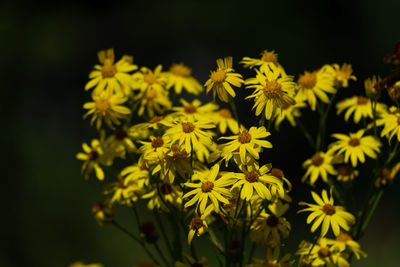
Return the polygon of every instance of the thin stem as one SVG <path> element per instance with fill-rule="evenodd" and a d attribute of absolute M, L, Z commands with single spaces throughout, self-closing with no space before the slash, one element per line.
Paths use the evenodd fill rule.
<path fill-rule="evenodd" d="M 295 117 L 296 124 L 297 124 L 305 137 L 312 147 L 313 148 L 315 149 L 315 145 L 314 141 L 312 137 L 305 127 L 304 125 L 299 118 Z"/>
<path fill-rule="evenodd" d="M 161 266 L 154 256 L 148 249 L 145 244 L 144 241 L 139 238 L 135 236 L 126 229 L 113 220 L 111 223 L 114 226 L 122 232 L 126 234 L 130 237 L 140 245 L 142 246 L 142 247 L 148 255 L 153 261 L 156 265 L 160 265 Z"/>
<path fill-rule="evenodd" d="M 254 242 L 252 242 L 252 245 L 250 250 L 248 259 L 247 264 L 250 264 L 252 260 L 252 258 L 254 254 L 256 246 L 256 243 Z"/>
<path fill-rule="evenodd" d="M 259 127 L 261 127 L 265 125 L 265 118 L 266 120 L 265 115 L 265 109 L 264 109 L 261 115 L 259 122 Z"/>
<path fill-rule="evenodd" d="M 156 250 L 165 264 L 167 265 L 165 266 L 170 266 L 170 264 L 167 260 L 163 254 L 163 253 L 159 247 L 156 241 L 155 243 L 153 243 L 154 246 Z"/>
<path fill-rule="evenodd" d="M 381 189 L 376 196 L 371 208 L 368 213 L 365 220 L 362 224 L 360 233 L 360 237 L 362 236 L 366 229 L 372 217 L 372 216 L 376 209 L 382 197 L 384 191 L 385 190 Z"/>
<path fill-rule="evenodd" d="M 232 97 L 233 96 L 228 95 L 229 101 L 230 106 L 234 115 L 234 116 L 238 123 L 238 127 L 240 128 L 240 124 L 239 117 L 237 111 L 236 106 Z"/>
<path fill-rule="evenodd" d="M 218 240 L 212 228 L 210 226 L 208 229 L 208 233 L 209 239 L 214 246 L 216 247 L 219 252 L 223 255 L 225 254 L 224 250 L 221 244 Z"/>
<path fill-rule="evenodd" d="M 163 237 L 164 241 L 169 253 L 170 253 L 171 257 L 174 258 L 174 254 L 172 250 L 172 248 L 168 240 L 169 239 L 166 233 L 163 223 L 162 224 L 160 216 L 158 212 L 154 210 L 153 212 L 157 223 L 161 231 L 161 233 Z"/>

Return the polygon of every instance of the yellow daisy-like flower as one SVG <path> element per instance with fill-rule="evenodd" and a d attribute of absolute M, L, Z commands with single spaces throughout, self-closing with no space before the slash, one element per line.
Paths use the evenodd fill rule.
<path fill-rule="evenodd" d="M 265 127 L 251 127 L 249 131 L 242 129 L 238 135 L 227 137 L 222 137 L 219 139 L 226 139 L 231 141 L 223 145 L 223 148 L 221 156 L 227 159 L 232 157 L 233 152 L 238 151 L 240 155 L 240 159 L 243 163 L 247 162 L 246 159 L 246 154 L 248 153 L 256 159 L 259 159 L 259 152 L 257 147 L 272 148 L 272 144 L 268 141 L 264 140 L 259 140 L 259 139 L 267 137 L 271 134 L 267 131 Z"/>
<path fill-rule="evenodd" d="M 295 104 L 296 102 L 291 96 L 294 92 L 295 84 L 293 81 L 293 76 L 282 75 L 275 66 L 272 71 L 268 71 L 264 73 L 257 71 L 256 78 L 247 79 L 245 83 L 247 88 L 254 88 L 255 90 L 252 95 L 246 97 L 246 99 L 253 98 L 255 99 L 255 103 L 252 109 L 256 108 L 256 116 L 259 116 L 265 109 L 265 115 L 264 115 L 267 120 L 270 120 L 272 116 L 277 110 L 280 111 L 283 105 L 289 106 Z"/>
<path fill-rule="evenodd" d="M 254 258 L 252 261 L 253 263 L 245 265 L 248 267 L 289 267 L 293 265 L 294 264 L 294 260 L 290 260 L 291 256 L 289 253 L 286 253 L 280 260 L 277 256 L 275 259 L 269 259 L 267 256 L 267 259 L 260 259 Z"/>
<path fill-rule="evenodd" d="M 131 138 L 128 133 L 127 129 L 123 128 L 115 132 L 114 134 L 107 138 L 106 142 L 109 147 L 119 156 L 125 160 L 126 152 L 131 153 L 136 151 L 137 149 Z"/>
<path fill-rule="evenodd" d="M 237 134 L 239 131 L 239 126 L 237 121 L 232 117 L 232 112 L 228 109 L 222 109 L 214 113 L 213 120 L 216 124 L 221 134 L 225 134 L 228 127 L 233 134 Z"/>
<path fill-rule="evenodd" d="M 190 245 L 195 234 L 198 236 L 200 236 L 207 232 L 208 228 L 208 225 L 206 221 L 206 217 L 212 212 L 212 208 L 210 205 L 206 210 L 204 214 L 200 217 L 196 215 L 197 216 L 193 217 L 191 221 L 189 226 L 188 239 L 188 244 Z"/>
<path fill-rule="evenodd" d="M 109 49 L 98 52 L 98 56 L 99 62 L 103 65 L 94 65 L 95 70 L 92 71 L 89 76 L 90 80 L 85 86 L 85 91 L 95 87 L 93 94 L 99 94 L 105 90 L 115 93 L 123 94 L 127 92 L 122 87 L 128 88 L 131 81 L 131 76 L 127 73 L 137 69 L 138 67 L 132 64 L 133 60 L 132 57 L 127 56 L 123 56 L 121 60 L 114 64 L 115 58 L 113 49 Z"/>
<path fill-rule="evenodd" d="M 369 98 L 362 96 L 353 96 L 353 97 L 345 99 L 337 103 L 336 107 L 338 115 L 346 110 L 344 118 L 347 123 L 350 117 L 354 112 L 354 123 L 358 123 L 362 118 L 373 118 L 373 112 L 371 102 Z M 386 108 L 385 104 L 380 103 L 376 103 L 376 111 L 378 114 L 383 112 Z"/>
<path fill-rule="evenodd" d="M 140 147 L 140 151 L 142 152 L 144 159 L 149 161 L 150 162 L 155 163 L 153 162 L 158 162 L 163 159 L 164 159 L 164 155 L 167 153 L 170 148 L 171 142 L 170 144 L 170 139 L 168 136 L 164 137 L 157 137 L 151 136 L 150 138 L 151 142 L 146 142 L 140 141 L 144 145 Z"/>
<path fill-rule="evenodd" d="M 196 120 L 209 120 L 213 112 L 218 109 L 218 105 L 217 105 L 213 103 L 208 103 L 204 105 L 203 106 L 201 101 L 197 99 L 193 100 L 192 103 L 190 103 L 183 99 L 180 100 L 181 104 L 182 102 L 182 107 L 173 107 L 172 110 L 176 111 L 169 116 L 173 117 L 193 117 L 195 121 Z"/>
<path fill-rule="evenodd" d="M 400 162 L 396 163 L 391 169 L 387 168 L 384 168 L 380 173 L 379 177 L 376 179 L 375 184 L 376 187 L 379 187 L 391 184 L 395 178 L 397 174 L 400 170 Z"/>
<path fill-rule="evenodd" d="M 340 206 L 335 206 L 334 201 L 332 195 L 332 189 L 329 198 L 326 190 L 322 190 L 322 198 L 318 196 L 315 192 L 311 191 L 312 196 L 317 205 L 313 204 L 309 204 L 304 202 L 299 202 L 299 205 L 305 205 L 309 207 L 298 211 L 298 212 L 312 212 L 307 218 L 307 224 L 310 224 L 313 220 L 314 222 L 311 228 L 312 233 L 322 224 L 320 237 L 324 237 L 327 233 L 330 227 L 331 228 L 335 236 L 339 236 L 340 232 L 340 227 L 346 231 L 350 231 L 350 225 L 355 223 L 355 217 L 350 213 L 346 211 L 344 207 Z"/>
<path fill-rule="evenodd" d="M 82 166 L 81 171 L 84 177 L 87 179 L 93 170 L 95 171 L 96 175 L 96 177 L 100 180 L 104 180 L 104 173 L 101 167 L 100 166 L 101 163 L 103 163 L 102 157 L 104 154 L 102 146 L 99 140 L 95 139 L 93 139 L 91 143 L 91 148 L 88 144 L 84 143 L 82 144 L 82 148 L 84 152 L 84 153 L 80 152 L 76 155 L 76 159 L 83 160 L 84 162 Z"/>
<path fill-rule="evenodd" d="M 80 261 L 78 262 L 76 262 L 68 266 L 71 267 L 104 267 L 104 265 L 99 263 L 85 264 L 84 262 Z"/>
<path fill-rule="evenodd" d="M 167 81 L 166 77 L 162 76 L 161 73 L 162 69 L 162 65 L 158 65 L 153 71 L 147 67 L 143 67 L 139 70 L 141 71 L 136 72 L 131 76 L 132 80 L 131 85 L 132 89 L 137 90 L 141 90 L 139 91 L 143 92 L 150 89 L 154 89 L 157 91 L 166 90 L 165 87 Z"/>
<path fill-rule="evenodd" d="M 338 248 L 340 252 L 342 252 L 346 250 L 346 248 L 350 250 L 355 255 L 358 260 L 362 257 L 366 258 L 367 254 L 360 248 L 360 244 L 352 239 L 351 236 L 342 231 L 341 231 L 339 235 L 340 236 L 337 236 L 335 240 L 333 240 L 327 239 L 327 244 L 331 244 L 333 248 Z"/>
<path fill-rule="evenodd" d="M 113 219 L 115 214 L 115 210 L 114 206 L 111 202 L 110 199 L 106 199 L 105 201 L 98 203 L 93 206 L 91 211 L 97 223 L 101 226 L 105 225 L 104 224 L 112 222 Z"/>
<path fill-rule="evenodd" d="M 253 165 L 245 166 L 241 169 L 243 173 L 236 173 L 235 176 L 238 180 L 232 187 L 231 190 L 234 190 L 237 186 L 237 188 L 241 188 L 240 198 L 249 201 L 254 195 L 258 195 L 260 198 L 270 200 L 272 199 L 272 195 L 270 190 L 267 186 L 272 184 L 278 186 L 283 187 L 282 181 L 278 178 L 267 173 L 271 170 L 271 166 L 272 165 L 268 164 L 261 167 L 257 165 Z"/>
<path fill-rule="evenodd" d="M 179 177 L 184 178 L 187 176 L 192 175 L 193 169 L 191 163 L 191 155 L 186 152 L 184 148 L 180 148 L 176 143 L 170 147 L 170 149 L 164 156 L 164 160 L 160 163 L 161 177 L 163 180 L 167 180 L 171 183 L 174 183 L 175 177 Z"/>
<path fill-rule="evenodd" d="M 182 90 L 183 89 L 192 94 L 199 95 L 203 90 L 203 88 L 197 80 L 191 76 L 192 70 L 188 67 L 182 63 L 174 64 L 170 67 L 169 72 L 163 74 L 167 76 L 168 82 L 165 88 L 169 89 L 174 86 L 174 89 L 177 94 L 181 94 Z"/>
<path fill-rule="evenodd" d="M 285 120 L 289 122 L 292 127 L 296 126 L 296 118 L 301 116 L 300 108 L 303 108 L 307 106 L 304 102 L 300 102 L 293 105 L 290 105 L 282 104 L 280 113 L 278 112 L 275 113 L 273 119 L 275 120 L 274 123 L 275 129 L 278 130 L 281 123 Z"/>
<path fill-rule="evenodd" d="M 374 136 L 364 136 L 365 130 L 361 129 L 356 133 L 352 133 L 348 136 L 343 134 L 332 134 L 332 136 L 340 140 L 335 142 L 330 145 L 330 149 L 332 153 L 335 152 L 339 155 L 344 153 L 344 162 L 348 163 L 350 159 L 353 167 L 357 167 L 357 162 L 365 163 L 365 155 L 371 158 L 376 159 L 377 157 L 377 153 L 379 153 L 381 144 Z"/>
<path fill-rule="evenodd" d="M 314 184 L 319 177 L 326 183 L 328 183 L 328 174 L 332 175 L 336 175 L 337 173 L 335 169 L 332 164 L 333 156 L 330 152 L 326 153 L 322 152 L 315 153 L 310 159 L 306 160 L 303 164 L 303 168 L 308 168 L 301 181 L 304 182 L 309 178 L 310 185 L 314 186 Z"/>
<path fill-rule="evenodd" d="M 117 202 L 123 205 L 131 205 L 133 201 L 134 202 L 138 200 L 138 195 L 140 194 L 139 192 L 143 189 L 138 182 L 139 181 L 132 180 L 120 179 L 120 180 L 112 184 L 105 190 L 105 194 L 109 194 L 112 193 L 113 195 L 110 201 L 112 204 L 116 202 Z"/>
<path fill-rule="evenodd" d="M 199 208 L 200 214 L 204 214 L 208 205 L 211 205 L 216 212 L 219 212 L 220 206 L 219 202 L 229 204 L 229 201 L 225 197 L 231 198 L 232 196 L 231 192 L 225 187 L 232 185 L 235 181 L 230 173 L 226 173 L 217 179 L 219 171 L 219 164 L 215 164 L 209 171 L 195 172 L 195 174 L 200 182 L 196 183 L 185 183 L 184 185 L 194 189 L 190 191 L 183 196 L 184 199 L 188 197 L 193 196 L 191 200 L 185 203 L 185 208 L 193 205 L 197 203 L 196 210 Z M 211 200 L 210 204 L 208 202 L 209 198 Z"/>
<path fill-rule="evenodd" d="M 218 95 L 219 99 L 224 102 L 228 102 L 228 93 L 233 99 L 236 95 L 235 92 L 231 86 L 232 85 L 236 87 L 240 87 L 244 81 L 242 75 L 235 73 L 232 67 L 232 61 L 233 61 L 232 57 L 227 57 L 223 59 L 217 59 L 217 63 L 218 67 L 216 71 L 212 71 L 210 75 L 210 79 L 205 83 L 207 94 L 212 88 L 214 100 L 216 95 Z"/>
<path fill-rule="evenodd" d="M 337 64 L 327 65 L 326 65 L 322 68 L 327 68 L 328 70 L 326 71 L 331 71 L 332 75 L 334 79 L 335 86 L 340 86 L 346 88 L 348 87 L 348 83 L 350 79 L 356 81 L 357 79 L 353 74 L 352 76 L 353 70 L 351 64 L 345 63 L 344 62 L 342 66 L 341 66 Z"/>
<path fill-rule="evenodd" d="M 290 181 L 286 178 L 282 170 L 281 170 L 277 168 L 272 168 L 269 174 L 270 175 L 280 180 L 282 182 L 279 184 L 272 184 L 270 185 L 270 189 L 272 196 L 276 196 L 283 200 L 287 202 L 291 202 L 291 198 L 288 194 L 292 189 L 292 185 Z M 274 199 L 273 197 L 272 202 L 275 202 L 280 200 L 278 199 Z"/>
<path fill-rule="evenodd" d="M 364 81 L 364 85 L 367 95 L 377 95 L 379 92 L 378 88 L 377 90 L 377 86 L 381 81 L 382 80 L 381 77 L 377 76 L 376 76 L 375 75 L 370 78 L 368 78 Z"/>
<path fill-rule="evenodd" d="M 280 237 L 287 238 L 289 235 L 291 228 L 290 224 L 283 216 L 289 207 L 289 204 L 283 204 L 279 200 L 275 205 L 271 205 L 271 213 L 267 213 L 264 209 L 259 216 L 250 227 L 251 231 L 251 235 L 253 236 L 253 240 L 261 241 L 267 241 L 270 236 L 278 243 L 280 243 Z"/>
<path fill-rule="evenodd" d="M 330 267 L 350 267 L 350 265 L 345 258 L 346 256 L 342 254 L 340 250 L 339 250 L 330 243 L 328 239 L 324 238 L 320 238 L 315 244 L 308 242 L 302 241 L 296 254 L 300 256 L 299 262 L 301 266 L 310 266 L 321 267 L 325 266 Z"/>
<path fill-rule="evenodd" d="M 136 101 L 141 101 L 140 106 L 138 110 L 138 116 L 142 116 L 146 110 L 148 116 L 151 118 L 156 116 L 156 114 L 161 114 L 172 107 L 172 103 L 169 98 L 168 93 L 164 88 L 156 87 L 149 87 L 149 88 L 141 92 L 133 98 Z"/>
<path fill-rule="evenodd" d="M 298 82 L 298 91 L 296 97 L 296 101 L 307 101 L 314 112 L 316 109 L 317 97 L 325 103 L 329 103 L 329 98 L 326 93 L 330 93 L 332 94 L 336 93 L 336 89 L 334 87 L 334 79 L 330 73 L 326 69 L 322 69 L 311 72 L 306 72 L 302 75 L 299 76 Z"/>
<path fill-rule="evenodd" d="M 124 179 L 126 184 L 130 183 L 132 181 L 136 183 L 139 188 L 145 187 L 143 186 L 145 185 L 149 185 L 150 176 L 149 169 L 146 163 L 142 163 L 141 165 L 136 164 L 129 166 L 125 167 L 120 173 L 120 175 L 125 178 Z"/>
<path fill-rule="evenodd" d="M 93 102 L 88 102 L 83 105 L 83 109 L 90 109 L 83 117 L 84 118 L 88 117 L 89 115 L 93 115 L 91 121 L 91 125 L 96 121 L 96 128 L 99 130 L 101 127 L 103 120 L 111 129 L 115 129 L 114 128 L 113 124 L 118 125 L 120 124 L 120 119 L 125 119 L 131 113 L 130 109 L 122 105 L 128 99 L 118 94 L 112 94 L 104 90 L 101 94 L 97 95 L 93 95 Z"/>
<path fill-rule="evenodd" d="M 337 174 L 337 180 L 339 181 L 346 182 L 354 180 L 354 178 L 358 176 L 359 175 L 359 171 L 353 168 L 352 167 L 350 164 L 342 164 L 337 167 L 336 166 Z"/>
<path fill-rule="evenodd" d="M 279 64 L 278 59 L 278 54 L 273 50 L 271 51 L 265 50 L 261 52 L 261 56 L 260 59 L 257 59 L 248 57 L 244 57 L 240 63 L 244 65 L 245 68 L 250 68 L 257 67 L 259 66 L 261 71 L 268 71 L 273 68 L 278 70 L 282 73 L 284 74 L 285 72 L 282 66 Z"/>
<path fill-rule="evenodd" d="M 172 128 L 170 128 L 166 131 L 165 135 L 170 136 L 172 141 L 170 142 L 173 143 L 178 142 L 178 145 L 186 150 L 186 152 L 190 154 L 192 151 L 192 147 L 196 152 L 198 151 L 207 150 L 207 146 L 212 146 L 212 141 L 210 135 L 203 129 L 211 129 L 216 127 L 211 121 L 194 121 L 194 118 L 189 117 L 185 120 L 181 120 L 176 123 L 167 125 Z"/>
<path fill-rule="evenodd" d="M 391 140 L 394 136 L 398 136 L 397 137 L 398 142 L 400 142 L 400 110 L 393 106 L 389 110 L 389 112 L 382 113 L 376 123 L 379 127 L 383 125 L 384 127 L 381 132 L 381 137 L 385 136 L 386 137 L 391 141 Z"/>

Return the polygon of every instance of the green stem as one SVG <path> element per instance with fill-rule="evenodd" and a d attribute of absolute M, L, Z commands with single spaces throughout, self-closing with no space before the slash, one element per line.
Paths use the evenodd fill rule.
<path fill-rule="evenodd" d="M 228 95 L 229 99 L 229 103 L 235 118 L 238 123 L 238 127 L 240 128 L 240 124 L 239 117 L 237 111 L 236 106 L 232 97 L 233 96 Z"/>
<path fill-rule="evenodd" d="M 163 253 L 159 247 L 156 241 L 155 243 L 153 243 L 154 246 L 156 250 L 160 256 L 162 260 L 166 265 L 167 266 L 171 266 L 170 264 L 165 257 Z"/>
<path fill-rule="evenodd" d="M 314 141 L 312 137 L 305 127 L 304 125 L 299 118 L 295 117 L 296 124 L 297 124 L 305 137 L 312 147 L 313 148 L 315 149 L 315 145 Z"/>
<path fill-rule="evenodd" d="M 250 250 L 248 259 L 247 264 L 250 264 L 252 260 L 252 258 L 254 254 L 256 246 L 256 244 L 257 243 L 253 242 Z"/>
<path fill-rule="evenodd" d="M 224 249 L 221 244 L 218 240 L 212 228 L 210 227 L 209 226 L 208 231 L 209 239 L 214 246 L 216 247 L 219 252 L 223 255 L 225 254 Z"/>
<path fill-rule="evenodd" d="M 382 197 L 384 191 L 382 188 L 378 193 L 366 217 L 364 222 L 362 224 L 361 228 L 360 237 L 362 236 L 366 229 L 372 217 L 372 216 L 376 209 Z"/>
<path fill-rule="evenodd" d="M 154 256 L 148 249 L 145 244 L 144 241 L 139 238 L 135 236 L 123 227 L 116 222 L 117 221 L 113 221 L 110 223 L 122 232 L 126 234 L 139 244 L 145 251 L 155 264 L 161 266 Z"/>
<path fill-rule="evenodd" d="M 167 235 L 159 214 L 157 211 L 153 210 L 154 216 L 159 227 L 161 231 L 161 233 L 163 237 L 164 241 L 169 253 L 170 253 L 171 257 L 175 260 L 174 254 L 172 250 L 172 248 L 169 242 L 168 241 L 169 239 Z"/>
<path fill-rule="evenodd" d="M 261 115 L 259 122 L 259 127 L 261 127 L 265 125 L 265 118 L 266 120 L 265 115 L 265 109 L 264 109 Z"/>

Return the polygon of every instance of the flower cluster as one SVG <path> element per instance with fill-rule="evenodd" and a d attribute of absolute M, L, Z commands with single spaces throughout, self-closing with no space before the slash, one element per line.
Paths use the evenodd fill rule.
<path fill-rule="evenodd" d="M 338 116 L 343 113 L 347 123 L 352 115 L 354 124 L 363 126 L 353 133 L 334 133 L 330 144 L 326 143 L 327 118 L 337 92 L 350 86 L 349 82 L 357 80 L 349 63 L 325 65 L 315 71 L 306 71 L 297 78 L 287 74 L 275 51 L 263 51 L 260 58 L 244 57 L 240 63 L 254 71 L 254 76 L 246 79 L 235 70 L 232 56 L 217 60 L 217 69 L 211 72 L 208 80 L 202 85 L 192 75 L 192 69 L 181 63 L 175 63 L 165 72 L 160 64 L 153 69 L 134 65 L 132 56 L 124 56 L 116 62 L 113 49 L 98 52 L 100 65 L 95 65 L 84 90 L 91 90 L 91 101 L 84 104 L 84 118 L 91 117 L 90 123 L 96 127 L 99 136 L 88 144 L 84 142 L 76 158 L 83 161 L 82 174 L 88 180 L 92 175 L 104 183 L 105 199 L 92 209 L 99 225 L 110 224 L 132 237 L 144 250 L 152 261 L 146 265 L 171 266 L 209 266 L 208 259 L 200 256 L 193 245 L 196 239 L 205 235 L 218 253 L 218 260 L 228 266 L 240 266 L 248 259 L 249 266 L 292 266 L 296 260 L 292 255 L 297 254 L 300 266 L 349 266 L 352 253 L 358 258 L 366 256 L 357 241 L 362 237 L 372 213 L 369 204 L 375 208 L 386 186 L 392 183 L 400 168 L 400 163 L 393 162 L 400 149 L 400 112 L 398 106 L 389 107 L 379 100 L 380 79 L 374 78 L 365 81 L 366 94 L 344 99 L 336 104 Z M 298 127 L 315 153 L 302 164 L 306 171 L 302 178 L 286 176 L 284 171 L 265 161 L 264 152 L 273 148 L 270 138 L 273 123 L 276 131 L 285 120 L 293 127 Z M 311 226 L 311 235 L 321 226 L 321 232 L 313 238 L 315 242 L 301 241 L 297 252 L 289 254 L 284 245 L 292 230 L 292 225 L 285 215 L 293 201 L 289 194 L 293 183 L 299 181 L 323 186 L 321 196 L 311 190 L 315 204 L 298 202 L 306 207 L 298 212 L 310 212 L 306 220 Z M 371 198 L 358 217 L 348 211 L 347 194 L 359 177 L 367 172 L 373 173 Z M 258 125 L 244 125 L 240 123 L 235 100 L 242 85 L 251 92 L 245 99 L 254 101 L 253 108 L 260 120 Z M 135 214 L 138 233 L 134 234 L 119 224 L 115 213 L 117 205 L 129 207 Z M 301 109 L 319 117 L 318 130 L 304 124 Z M 212 91 L 214 101 L 205 103 L 196 98 L 189 101 L 183 97 L 183 90 L 195 96 Z M 152 221 L 142 222 L 144 212 L 138 212 L 143 205 L 154 212 L 155 226 Z M 360 169 L 367 160 L 376 161 L 376 167 L 372 172 Z M 265 258 L 253 258 L 256 245 L 265 248 Z M 180 231 L 186 235 L 187 244 L 181 244 Z M 246 247 L 247 235 L 253 245 L 252 250 Z M 79 262 L 70 266 L 98 266 Z M 161 250 L 158 243 L 164 241 L 165 251 Z M 389 156 L 381 156 L 388 146 Z M 289 165 L 283 168 L 297 168 Z M 328 238 L 332 233 L 335 239 Z"/>

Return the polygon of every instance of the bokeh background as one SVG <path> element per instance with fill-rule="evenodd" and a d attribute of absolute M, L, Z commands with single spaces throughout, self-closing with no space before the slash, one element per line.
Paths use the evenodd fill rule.
<path fill-rule="evenodd" d="M 81 148 L 81 142 L 89 140 L 97 134 L 82 118 L 83 113 L 82 104 L 89 99 L 89 94 L 83 90 L 92 66 L 97 63 L 96 51 L 114 47 L 118 58 L 123 54 L 133 54 L 136 64 L 153 68 L 160 63 L 167 67 L 173 62 L 184 62 L 193 68 L 193 75 L 202 83 L 206 81 L 210 70 L 215 68 L 215 58 L 232 55 L 236 63 L 243 56 L 257 57 L 263 49 L 274 49 L 279 53 L 281 62 L 289 74 L 297 75 L 306 70 L 313 70 L 327 63 L 351 63 L 360 82 L 349 87 L 343 95 L 362 94 L 363 80 L 373 74 L 388 74 L 392 67 L 383 64 L 382 58 L 392 51 L 395 41 L 400 39 L 398 12 L 400 8 L 400 2 L 367 0 L 347 1 L 222 1 L 209 0 L 194 1 L 146 1 L 96 2 L 86 3 L 79 1 L 26 2 L 4 1 L 0 2 L 1 98 L 3 158 L 1 171 L 0 265 L 5 267 L 28 266 L 52 267 L 67 266 L 75 261 L 102 262 L 108 267 L 131 266 L 145 254 L 131 240 L 110 226 L 100 227 L 95 223 L 90 212 L 92 205 L 102 198 L 102 185 L 94 179 L 86 181 L 80 176 L 81 163 L 74 156 Z M 399 184 L 395 183 L 385 194 L 361 244 L 369 255 L 368 260 L 356 261 L 353 266 L 399 266 L 398 247 L 400 239 L 398 204 Z M 283 169 L 295 185 L 293 195 L 299 200 L 309 200 L 309 188 L 298 182 L 302 175 L 301 164 L 312 152 L 298 132 L 285 125 L 281 130 L 281 136 L 275 133 L 270 137 L 275 147 L 263 160 Z M 294 204 L 289 214 L 294 229 L 291 240 L 298 241 L 309 229 L 305 224 L 305 215 L 294 215 L 298 207 Z M 249 111 L 250 103 L 244 100 L 242 93 L 240 118 L 250 127 L 254 113 Z M 343 123 L 341 118 L 330 116 L 329 129 L 346 133 L 352 127 Z M 134 230 L 133 215 L 124 209 L 118 215 L 121 221 Z M 356 193 L 362 197 L 364 188 L 361 184 Z M 206 246 L 201 238 L 197 246 Z"/>

